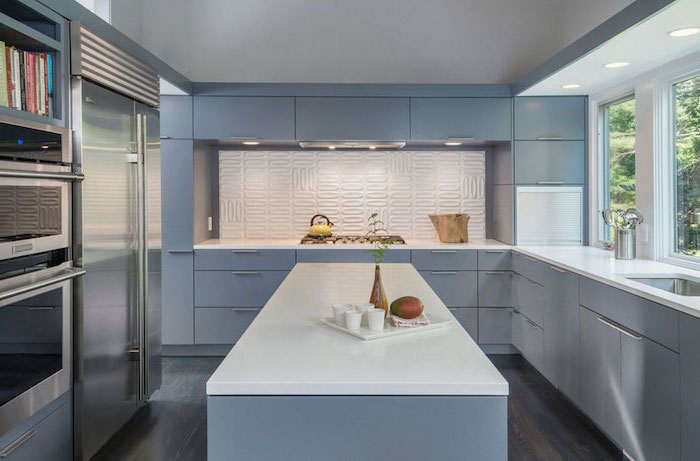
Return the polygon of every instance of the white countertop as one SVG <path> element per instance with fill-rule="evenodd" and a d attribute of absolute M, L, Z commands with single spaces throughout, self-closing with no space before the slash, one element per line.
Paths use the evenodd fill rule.
<path fill-rule="evenodd" d="M 218 368 L 207 383 L 207 395 L 508 395 L 508 383 L 457 321 L 442 328 L 419 333 L 371 341 L 363 341 L 323 326 L 319 321 L 320 317 L 332 316 L 331 305 L 335 303 L 362 303 L 368 300 L 374 276 L 374 264 L 329 264 L 306 263 L 297 264 Z M 424 302 L 426 312 L 450 319 L 452 315 L 411 264 L 382 264 L 382 278 L 389 301 L 405 295 L 417 296 Z"/>
<path fill-rule="evenodd" d="M 300 239 L 246 239 L 242 240 L 236 239 L 210 239 L 194 245 L 194 249 L 249 249 L 253 248 L 260 249 L 331 249 L 364 250 L 373 248 L 373 245 L 349 244 L 299 244 Z M 393 245 L 391 249 L 401 250 L 440 249 L 474 250 L 485 249 L 511 249 L 511 246 L 495 240 L 480 240 L 467 243 L 443 243 L 436 240 L 415 240 L 407 239 L 405 245 Z"/>
<path fill-rule="evenodd" d="M 645 259 L 625 260 L 616 260 L 612 251 L 591 247 L 523 247 L 513 247 L 514 250 L 609 285 L 696 317 L 700 317 L 700 297 L 681 296 L 637 282 L 628 279 L 623 275 L 632 275 L 636 277 L 654 274 L 663 274 L 667 276 L 686 275 L 697 279 L 700 275 L 698 271 L 669 264 Z"/>

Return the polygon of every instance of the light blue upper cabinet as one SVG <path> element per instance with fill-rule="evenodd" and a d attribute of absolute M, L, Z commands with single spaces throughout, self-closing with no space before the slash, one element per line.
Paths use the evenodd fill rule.
<path fill-rule="evenodd" d="M 162 138 L 192 139 L 193 135 L 193 120 L 192 116 L 193 104 L 191 96 L 171 96 L 167 95 L 161 97 L 160 118 L 160 134 Z"/>
<path fill-rule="evenodd" d="M 449 138 L 473 138 L 477 140 L 510 141 L 512 120 L 511 98 L 411 98 L 411 140 L 445 140 Z"/>
<path fill-rule="evenodd" d="M 515 99 L 514 107 L 515 127 L 515 140 L 585 140 L 585 97 L 520 97 Z"/>
<path fill-rule="evenodd" d="M 585 184 L 585 141 L 516 141 L 514 146 L 515 152 L 515 184 Z"/>
<path fill-rule="evenodd" d="M 192 250 L 193 244 L 193 217 L 194 209 L 193 180 L 193 140 L 186 140 L 165 139 L 161 141 L 162 158 L 161 163 L 163 249 L 168 250 Z"/>
<path fill-rule="evenodd" d="M 353 98 L 331 97 L 301 97 L 296 99 L 296 139 L 303 140 L 408 140 L 410 136 L 410 106 L 408 98 Z"/>
<path fill-rule="evenodd" d="M 198 139 L 222 139 L 234 137 L 251 137 L 265 139 L 293 140 L 295 132 L 294 98 L 284 97 L 239 97 L 217 96 L 194 96 L 194 136 Z"/>

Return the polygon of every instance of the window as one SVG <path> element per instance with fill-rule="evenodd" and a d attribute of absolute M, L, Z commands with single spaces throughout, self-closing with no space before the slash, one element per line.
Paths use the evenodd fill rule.
<path fill-rule="evenodd" d="M 599 135 L 600 143 L 600 174 L 599 209 L 626 209 L 635 207 L 636 200 L 635 183 L 635 100 L 633 95 L 600 105 Z M 611 241 L 613 229 L 606 227 L 599 214 L 600 229 L 599 237 L 603 241 Z"/>
<path fill-rule="evenodd" d="M 672 86 L 673 122 L 673 171 L 675 179 L 674 194 L 675 237 L 674 246 L 675 253 L 696 257 L 700 256 L 700 75 L 676 83 Z"/>

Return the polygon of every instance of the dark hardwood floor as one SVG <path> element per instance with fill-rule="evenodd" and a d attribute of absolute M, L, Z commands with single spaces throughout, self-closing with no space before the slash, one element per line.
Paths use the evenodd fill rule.
<path fill-rule="evenodd" d="M 220 363 L 221 358 L 200 357 L 184 358 L 165 357 L 163 363 L 163 386 L 154 395 L 149 404 L 140 410 L 129 425 L 119 431 L 93 460 L 144 460 L 153 461 L 206 460 L 206 407 L 205 382 Z M 622 453 L 569 402 L 520 356 L 510 355 L 488 356 L 510 384 L 509 409 L 509 460 L 548 460 L 587 461 L 622 460 Z"/>

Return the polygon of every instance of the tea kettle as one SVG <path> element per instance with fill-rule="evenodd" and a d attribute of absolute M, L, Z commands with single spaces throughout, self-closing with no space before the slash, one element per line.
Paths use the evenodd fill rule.
<path fill-rule="evenodd" d="M 332 229 L 333 224 L 326 215 L 317 214 L 312 217 L 310 223 L 310 229 L 308 235 L 314 237 L 327 237 L 332 235 Z M 321 222 L 325 219 L 325 223 Z"/>

